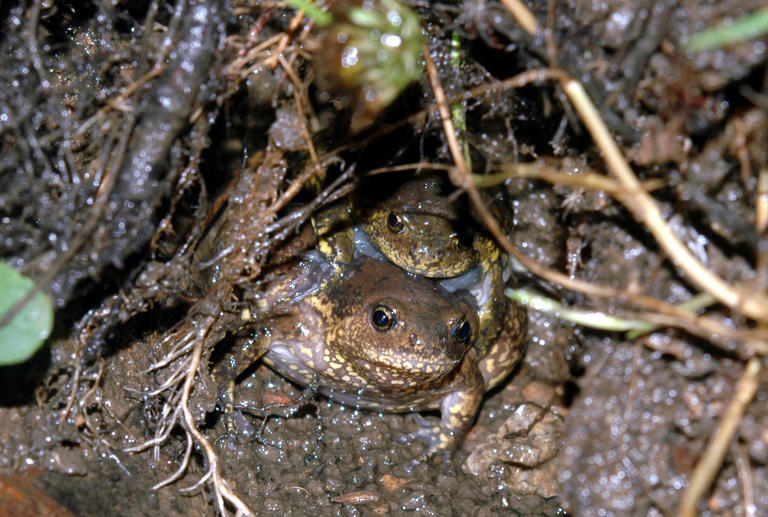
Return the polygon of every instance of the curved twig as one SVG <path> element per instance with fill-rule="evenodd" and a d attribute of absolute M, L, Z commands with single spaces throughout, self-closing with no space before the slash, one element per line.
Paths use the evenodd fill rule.
<path fill-rule="evenodd" d="M 733 398 L 724 413 L 717 431 L 710 437 L 704 453 L 690 479 L 690 483 L 683 496 L 678 512 L 678 517 L 693 517 L 696 513 L 696 509 L 698 502 L 704 493 L 709 487 L 719 471 L 735 432 L 747 407 L 757 391 L 761 366 L 759 358 L 752 358 L 747 364 L 737 384 Z"/>

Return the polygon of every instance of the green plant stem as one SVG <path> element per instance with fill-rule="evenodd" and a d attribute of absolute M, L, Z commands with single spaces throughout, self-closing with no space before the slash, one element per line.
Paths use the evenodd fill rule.
<path fill-rule="evenodd" d="M 707 50 L 741 42 L 768 32 L 768 8 L 762 8 L 747 16 L 739 19 L 730 24 L 717 26 L 691 36 L 685 44 L 685 50 L 693 52 Z"/>
<path fill-rule="evenodd" d="M 658 324 L 640 320 L 633 320 L 613 316 L 597 311 L 588 311 L 569 308 L 549 298 L 541 296 L 523 289 L 506 289 L 505 295 L 516 302 L 536 310 L 551 314 L 561 319 L 585 326 L 602 330 L 617 332 L 627 332 L 627 339 L 634 339 L 660 328 Z M 678 305 L 681 309 L 695 311 L 709 306 L 717 301 L 708 293 L 699 293 L 686 302 Z"/>

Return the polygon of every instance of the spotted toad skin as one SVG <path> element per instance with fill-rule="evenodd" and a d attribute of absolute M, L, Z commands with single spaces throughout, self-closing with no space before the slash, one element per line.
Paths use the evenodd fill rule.
<path fill-rule="evenodd" d="M 483 393 L 505 379 L 522 356 L 526 311 L 503 297 L 505 262 L 494 242 L 477 235 L 471 247 L 464 247 L 452 227 L 455 217 L 451 205 L 437 195 L 438 184 L 432 178 L 404 184 L 397 195 L 380 204 L 359 209 L 345 199 L 326 207 L 312 218 L 317 251 L 277 272 L 253 302 L 258 319 L 247 323 L 253 330 L 252 339 L 245 342 L 216 367 L 215 376 L 233 385 L 235 377 L 259 358 L 295 383 L 317 386 L 327 396 L 348 405 L 380 411 L 405 412 L 433 409 L 442 411 L 439 425 L 427 424 L 402 439 L 423 438 L 428 444 L 427 450 L 410 465 L 438 454 L 448 463 L 475 418 Z M 388 224 L 389 215 L 396 210 L 414 230 L 403 237 L 389 230 L 378 240 L 371 226 Z M 403 248 L 411 261 L 420 261 L 421 271 L 396 258 Z M 231 407 L 231 390 L 222 393 L 223 406 Z M 430 263 L 433 248 L 440 260 Z"/>
<path fill-rule="evenodd" d="M 426 439 L 429 448 L 419 460 L 440 454 L 447 462 L 473 422 L 485 389 L 483 368 L 472 348 L 478 328 L 477 311 L 471 296 L 463 291 L 451 293 L 432 280 L 413 276 L 390 263 L 362 256 L 349 264 L 342 275 L 334 275 L 330 267 L 316 265 L 323 260 L 319 255 L 311 261 L 302 261 L 267 284 L 258 305 L 274 308 L 272 316 L 262 317 L 254 324 L 253 338 L 237 348 L 221 364 L 215 372 L 216 377 L 230 381 L 259 358 L 279 373 L 298 384 L 318 386 L 320 391 L 334 400 L 355 407 L 394 412 L 441 409 L 441 424 L 426 427 L 406 437 Z M 286 304 L 298 278 L 307 278 L 313 275 L 324 275 L 314 280 L 318 290 L 303 289 L 304 297 Z"/>
<path fill-rule="evenodd" d="M 360 229 L 355 235 L 358 249 L 372 255 L 378 253 L 398 266 L 414 274 L 441 279 L 441 284 L 450 291 L 468 289 L 476 297 L 480 327 L 474 348 L 481 359 L 492 352 L 497 356 L 511 358 L 515 360 L 489 360 L 496 370 L 487 375 L 496 384 L 512 370 L 520 355 L 523 328 L 526 322 L 526 311 L 504 297 L 504 288 L 506 281 L 507 258 L 493 241 L 481 234 L 474 234 L 471 243 L 464 243 L 455 229 L 460 223 L 451 203 L 442 193 L 442 176 L 426 175 L 405 182 L 385 201 L 361 207 L 359 211 Z M 497 347 L 507 347 L 513 350 L 493 350 Z"/>
<path fill-rule="evenodd" d="M 487 238 L 477 235 L 470 243 L 457 232 L 454 224 L 458 218 L 452 203 L 442 195 L 442 181 L 438 176 L 428 175 L 406 181 L 386 200 L 368 205 L 361 203 L 358 209 L 361 226 L 371 243 L 389 260 L 398 266 L 414 274 L 434 278 L 444 278 L 455 277 L 465 273 L 485 260 L 492 260 L 493 247 Z"/>

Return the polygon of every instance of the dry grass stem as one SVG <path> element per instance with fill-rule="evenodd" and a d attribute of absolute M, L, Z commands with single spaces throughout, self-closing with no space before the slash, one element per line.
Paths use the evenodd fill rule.
<path fill-rule="evenodd" d="M 632 291 L 603 286 L 575 278 L 548 267 L 527 256 L 519 250 L 515 246 L 503 232 L 498 222 L 484 204 L 479 204 L 472 199 L 485 225 L 504 250 L 511 255 L 535 275 L 549 282 L 591 297 L 626 301 L 655 311 L 656 317 L 648 313 L 649 321 L 680 328 L 711 342 L 727 351 L 733 350 L 721 341 L 731 339 L 743 343 L 743 347 L 736 351 L 740 357 L 746 358 L 755 353 L 768 356 L 768 339 L 762 329 L 736 329 L 710 317 L 698 316 L 692 312 L 664 302 L 656 298 Z M 472 188 L 477 188 L 473 185 L 467 189 L 471 196 Z"/>
<path fill-rule="evenodd" d="M 604 157 L 609 168 L 617 178 L 625 192 L 623 197 L 625 205 L 639 221 L 643 223 L 674 262 L 697 287 L 713 296 L 722 303 L 757 320 L 764 320 L 768 315 L 768 297 L 761 293 L 751 293 L 741 292 L 728 285 L 724 280 L 707 269 L 677 237 L 664 219 L 658 206 L 653 199 L 642 187 L 638 179 L 627 164 L 599 114 L 581 85 L 578 81 L 571 79 L 563 83 L 563 88 L 576 109 Z"/>
<path fill-rule="evenodd" d="M 734 457 L 737 470 L 742 487 L 743 499 L 744 517 L 757 517 L 757 506 L 755 505 L 754 490 L 754 477 L 750 469 L 750 459 L 745 447 L 734 441 L 732 448 L 732 453 Z"/>
<path fill-rule="evenodd" d="M 458 168 L 460 174 L 458 177 L 452 178 L 454 185 L 460 188 L 466 188 L 466 176 L 471 177 L 452 121 L 450 105 L 446 97 L 439 79 L 439 75 L 426 45 L 423 48 L 423 53 L 426 64 L 426 68 L 432 90 L 435 96 L 444 132 L 452 158 L 456 168 L 449 171 L 449 175 Z"/>
<path fill-rule="evenodd" d="M 703 291 L 708 292 L 724 304 L 757 320 L 765 320 L 768 314 L 768 297 L 758 292 L 743 292 L 730 286 L 718 276 L 707 270 L 675 235 L 664 219 L 655 201 L 642 187 L 638 179 L 632 171 L 588 96 L 579 82 L 565 75 L 560 80 L 562 86 L 604 157 L 609 168 L 617 178 L 625 192 L 623 202 L 636 218 L 644 224 L 678 267 L 687 274 L 693 283 Z M 505 4 L 514 18 L 529 35 L 534 35 L 537 30 L 535 18 L 525 6 L 516 0 L 503 0 Z"/>
<path fill-rule="evenodd" d="M 281 39 L 281 35 L 278 34 L 267 39 L 235 58 L 227 67 L 226 75 L 231 78 L 239 77 L 242 81 L 250 74 L 254 72 L 259 66 L 263 65 L 266 58 L 262 60 L 258 59 L 267 49 L 277 44 Z"/>
<path fill-rule="evenodd" d="M 755 202 L 755 226 L 758 234 L 764 234 L 768 228 L 768 168 L 762 168 L 759 172 L 758 177 L 757 194 Z"/>
<path fill-rule="evenodd" d="M 501 172 L 487 175 L 473 175 L 473 180 L 478 187 L 483 188 L 501 183 L 513 177 L 518 177 L 543 180 L 556 185 L 567 185 L 572 187 L 603 191 L 617 198 L 624 196 L 624 191 L 616 181 L 594 171 L 584 171 L 578 174 L 569 174 L 558 172 L 553 168 L 540 162 L 530 163 L 505 164 L 500 167 Z M 653 190 L 667 186 L 664 181 L 657 179 L 652 179 L 642 183 L 644 189 Z"/>
<path fill-rule="evenodd" d="M 748 362 L 736 386 L 734 395 L 722 418 L 719 426 L 708 442 L 703 455 L 699 461 L 691 477 L 689 486 L 683 495 L 681 503 L 677 513 L 678 517 L 692 517 L 696 515 L 698 502 L 710 486 L 720 469 L 724 458 L 731 444 L 734 434 L 747 407 L 753 398 L 758 388 L 761 365 L 759 358 L 752 358 Z"/>
<path fill-rule="evenodd" d="M 518 0 L 501 0 L 510 12 L 518 24 L 530 35 L 534 35 L 537 29 L 537 22 L 535 18 L 528 8 Z"/>
<path fill-rule="evenodd" d="M 292 35 L 296 30 L 304 19 L 304 15 L 303 11 L 298 11 L 291 20 L 288 30 L 283 33 L 273 55 L 264 62 L 266 67 L 274 69 L 277 65 L 280 59 L 284 59 L 282 55 L 289 43 Z"/>
<path fill-rule="evenodd" d="M 317 175 L 322 174 L 323 170 L 318 158 L 311 135 L 306 123 L 307 119 L 305 112 L 303 99 L 305 91 L 304 86 L 296 75 L 291 66 L 282 55 L 278 54 L 277 57 L 280 64 L 291 81 L 293 85 L 294 102 L 300 122 L 301 131 L 306 143 L 308 152 Z"/>

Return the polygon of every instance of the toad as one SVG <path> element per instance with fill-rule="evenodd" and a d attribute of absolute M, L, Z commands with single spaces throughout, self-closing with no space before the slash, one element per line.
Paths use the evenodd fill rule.
<path fill-rule="evenodd" d="M 317 386 L 322 393 L 343 404 L 380 411 L 403 412 L 440 408 L 441 423 L 425 426 L 401 440 L 424 439 L 428 445 L 426 451 L 410 465 L 439 454 L 448 465 L 452 454 L 472 424 L 486 387 L 482 364 L 472 346 L 477 334 L 478 322 L 474 299 L 464 290 L 449 292 L 436 281 L 412 275 L 388 262 L 361 255 L 345 266 L 344 274 L 335 274 L 327 259 L 318 252 L 311 252 L 268 280 L 255 304 L 261 308 L 257 320 L 251 324 L 252 335 L 215 368 L 214 375 L 233 384 L 236 376 L 259 358 L 279 373 L 299 384 Z M 223 394 L 221 400 L 231 407 L 231 395 Z"/>
<path fill-rule="evenodd" d="M 509 277 L 507 258 L 493 241 L 481 234 L 475 234 L 469 240 L 456 230 L 458 216 L 451 202 L 442 194 L 444 178 L 434 175 L 424 175 L 405 182 L 386 201 L 359 207 L 359 223 L 355 228 L 355 240 L 359 250 L 373 256 L 381 256 L 413 274 L 441 279 L 441 285 L 451 291 L 462 289 L 470 290 L 477 300 L 480 328 L 475 348 L 480 358 L 484 357 L 497 345 L 515 348 L 521 346 L 522 334 L 510 338 L 509 326 L 516 327 L 519 334 L 527 318 L 524 309 L 504 298 L 504 286 Z M 497 383 L 512 370 L 520 353 L 505 353 L 515 360 L 494 363 L 495 372 L 488 374 L 492 385 Z"/>

